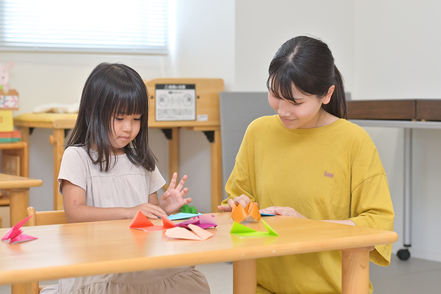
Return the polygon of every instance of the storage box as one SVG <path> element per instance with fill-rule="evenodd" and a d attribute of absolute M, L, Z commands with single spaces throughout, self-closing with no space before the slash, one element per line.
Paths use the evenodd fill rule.
<path fill-rule="evenodd" d="M 11 110 L 19 110 L 18 93 L 15 89 L 11 89 L 6 93 L 2 90 L 0 88 L 0 109 Z"/>
<path fill-rule="evenodd" d="M 395 100 L 356 100 L 348 101 L 347 104 L 348 119 L 356 119 L 401 120 L 420 120 L 441 121 L 441 99 L 399 99 Z"/>
<path fill-rule="evenodd" d="M 13 121 L 13 117 L 12 110 L 0 110 L 0 132 L 10 132 L 14 131 Z"/>

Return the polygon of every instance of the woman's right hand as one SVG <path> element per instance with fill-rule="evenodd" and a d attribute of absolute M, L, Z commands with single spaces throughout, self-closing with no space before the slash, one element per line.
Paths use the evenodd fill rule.
<path fill-rule="evenodd" d="M 127 208 L 127 214 L 126 218 L 133 219 L 139 210 L 140 211 L 148 218 L 156 219 L 165 215 L 166 216 L 167 215 L 165 211 L 157 205 L 148 203 L 145 203 L 131 208 Z"/>
<path fill-rule="evenodd" d="M 218 207 L 219 211 L 226 212 L 231 212 L 233 207 L 239 204 L 240 204 L 244 207 L 251 201 L 249 197 L 243 194 L 242 195 L 233 199 L 229 199 L 228 202 L 228 206 L 224 206 L 220 205 Z"/>

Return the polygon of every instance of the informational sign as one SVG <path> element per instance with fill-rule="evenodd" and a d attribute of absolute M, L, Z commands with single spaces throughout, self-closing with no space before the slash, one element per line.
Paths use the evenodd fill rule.
<path fill-rule="evenodd" d="M 156 121 L 191 121 L 196 120 L 196 95 L 195 84 L 156 84 L 155 93 L 156 100 L 155 102 L 156 110 L 155 108 Z"/>

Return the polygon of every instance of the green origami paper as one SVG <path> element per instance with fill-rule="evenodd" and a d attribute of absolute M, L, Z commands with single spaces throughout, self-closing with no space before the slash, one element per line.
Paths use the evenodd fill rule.
<path fill-rule="evenodd" d="M 267 232 L 265 232 L 257 231 L 246 226 L 238 223 L 233 221 L 233 225 L 231 230 L 230 233 L 241 237 L 263 237 L 274 236 L 278 236 L 278 235 L 265 221 L 261 220 L 265 226 L 267 230 Z"/>

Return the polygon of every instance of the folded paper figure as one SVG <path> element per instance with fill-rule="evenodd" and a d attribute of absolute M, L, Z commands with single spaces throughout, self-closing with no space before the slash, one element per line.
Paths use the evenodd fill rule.
<path fill-rule="evenodd" d="M 217 225 L 216 217 L 213 215 L 201 215 L 194 217 L 191 219 L 177 224 L 177 226 L 185 228 L 188 228 L 189 224 L 195 225 L 198 226 L 203 229 L 212 228 L 216 227 Z"/>
<path fill-rule="evenodd" d="M 175 226 L 166 216 L 162 216 L 163 225 L 155 225 L 140 211 L 138 211 L 138 212 L 133 219 L 129 226 L 129 228 L 147 231 L 164 230 L 175 227 Z"/>
<path fill-rule="evenodd" d="M 34 215 L 30 215 L 30 216 L 19 222 L 11 228 L 1 240 L 9 240 L 9 244 L 23 242 L 37 239 L 38 238 L 34 237 L 23 234 L 21 229 L 20 228 Z"/>
<path fill-rule="evenodd" d="M 233 221 L 233 225 L 231 230 L 230 233 L 241 237 L 261 237 L 278 236 L 278 235 L 263 219 L 262 222 L 265 226 L 267 230 L 267 232 L 265 232 L 257 231 L 246 226 L 238 223 Z"/>
<path fill-rule="evenodd" d="M 195 217 L 199 215 L 201 215 L 201 213 L 191 213 L 182 212 L 174 214 L 173 214 L 169 216 L 168 217 L 169 220 L 176 220 L 187 219 Z"/>
<path fill-rule="evenodd" d="M 170 229 L 168 229 L 165 233 L 166 236 L 170 238 L 177 239 L 197 240 L 202 241 L 207 239 L 211 237 L 213 234 L 196 225 L 190 224 L 188 224 L 188 229 L 181 227 L 177 227 Z"/>
<path fill-rule="evenodd" d="M 236 204 L 232 209 L 231 215 L 234 221 L 238 223 L 240 223 L 243 221 L 252 221 L 257 222 L 261 219 L 261 215 L 259 211 L 257 203 L 254 203 L 250 202 L 246 205 L 245 209 L 241 204 Z"/>

